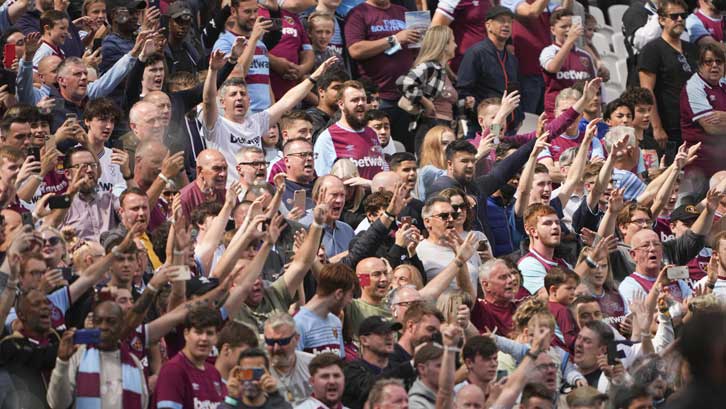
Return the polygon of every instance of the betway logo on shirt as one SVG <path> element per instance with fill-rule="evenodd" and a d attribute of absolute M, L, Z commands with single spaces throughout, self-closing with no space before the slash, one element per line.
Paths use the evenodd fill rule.
<path fill-rule="evenodd" d="M 212 402 L 208 400 L 201 401 L 196 397 L 194 397 L 194 409 L 216 409 L 220 403 L 216 402 Z"/>
<path fill-rule="evenodd" d="M 556 75 L 556 79 L 567 80 L 586 80 L 590 78 L 590 73 L 582 71 L 568 70 L 569 71 L 558 71 Z"/>
<path fill-rule="evenodd" d="M 269 67 L 269 60 L 266 58 L 254 58 L 251 64 L 250 69 L 250 70 L 259 69 L 268 69 Z"/>
<path fill-rule="evenodd" d="M 375 25 L 371 26 L 371 32 L 375 33 L 378 32 L 397 32 L 405 29 L 405 22 L 401 20 L 382 20 L 383 25 Z"/>
<path fill-rule="evenodd" d="M 288 35 L 292 37 L 298 37 L 298 30 L 294 28 L 290 27 L 285 27 L 283 28 L 282 29 L 282 35 Z"/>
<path fill-rule="evenodd" d="M 352 158 L 348 158 L 355 163 L 358 168 L 369 167 L 383 167 L 385 162 L 383 158 L 379 156 L 380 157 L 374 157 L 366 156 L 360 159 Z"/>

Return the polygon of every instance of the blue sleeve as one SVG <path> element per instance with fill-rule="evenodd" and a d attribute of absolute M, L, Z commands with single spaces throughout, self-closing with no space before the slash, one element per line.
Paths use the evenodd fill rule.
<path fill-rule="evenodd" d="M 88 95 L 89 99 L 94 99 L 106 96 L 112 93 L 116 88 L 124 79 L 133 66 L 137 59 L 126 54 L 121 58 L 105 73 L 97 80 L 89 84 L 88 89 Z"/>
<path fill-rule="evenodd" d="M 528 257 L 521 261 L 518 265 L 523 277 L 523 287 L 525 287 L 530 294 L 534 294 L 542 288 L 544 287 L 544 278 L 546 274 L 546 271 L 543 265 L 532 257 Z"/>
<path fill-rule="evenodd" d="M 18 74 L 16 80 L 16 95 L 20 103 L 35 106 L 38 101 L 43 97 L 40 91 L 35 89 L 33 85 L 33 66 L 32 62 L 27 62 L 24 58 L 20 58 Z"/>
<path fill-rule="evenodd" d="M 525 2 L 525 0 L 502 0 L 500 4 L 502 4 L 500 5 L 509 9 L 514 13 L 516 14 L 516 10 L 517 8 L 520 4 Z"/>
<path fill-rule="evenodd" d="M 529 345 L 523 344 L 501 336 L 495 335 L 496 339 L 495 340 L 497 346 L 500 351 L 510 355 L 518 362 L 522 360 L 530 348 Z"/>
<path fill-rule="evenodd" d="M 8 7 L 5 7 L 0 14 L 0 33 L 4 34 L 9 30 L 12 25 L 9 18 L 9 14 Z M 6 4 L 8 3 L 7 1 Z"/>
<path fill-rule="evenodd" d="M 700 20 L 694 14 L 690 14 L 687 19 L 685 23 L 687 31 L 689 35 L 689 41 L 695 45 L 702 37 L 711 36 L 711 35 Z"/>

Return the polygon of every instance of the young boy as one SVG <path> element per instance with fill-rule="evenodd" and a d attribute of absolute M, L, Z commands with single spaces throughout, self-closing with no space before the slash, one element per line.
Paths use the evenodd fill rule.
<path fill-rule="evenodd" d="M 313 48 L 314 54 L 314 60 L 313 71 L 319 67 L 324 61 L 333 56 L 337 56 L 339 68 L 343 68 L 342 58 L 341 53 L 337 52 L 334 47 L 329 47 L 332 38 L 335 31 L 335 18 L 330 14 L 323 12 L 316 11 L 309 16 L 307 22 L 307 32 Z"/>
<path fill-rule="evenodd" d="M 625 91 L 619 98 L 632 107 L 633 107 L 633 119 L 630 126 L 633 127 L 638 145 L 642 143 L 644 137 L 644 133 L 650 126 L 650 118 L 654 103 L 653 94 L 646 89 L 641 87 L 632 87 Z M 655 149 L 649 149 L 645 151 L 641 150 L 641 161 L 644 160 L 644 169 L 658 168 L 658 157 Z"/>
<path fill-rule="evenodd" d="M 398 152 L 404 152 L 405 149 L 401 143 L 396 141 L 391 138 L 391 129 L 390 118 L 386 112 L 379 110 L 371 110 L 366 113 L 367 126 L 372 128 L 374 130 L 381 145 L 383 153 L 388 161 L 388 157 Z"/>
<path fill-rule="evenodd" d="M 548 308 L 555 318 L 556 323 L 554 345 L 558 346 L 572 353 L 577 335 L 578 331 L 576 322 L 572 314 L 569 309 L 569 306 L 575 298 L 575 290 L 579 283 L 579 278 L 577 274 L 569 270 L 562 269 L 558 267 L 553 267 L 547 273 L 544 279 L 545 287 L 548 292 Z"/>
<path fill-rule="evenodd" d="M 40 26 L 42 43 L 36 52 L 33 58 L 33 66 L 36 71 L 38 65 L 43 58 L 50 55 L 54 55 L 62 59 L 66 57 L 61 47 L 69 36 L 69 21 L 67 15 L 63 12 L 55 10 L 50 10 L 43 13 L 40 17 Z"/>
<path fill-rule="evenodd" d="M 606 124 L 611 127 L 620 126 L 630 126 L 633 118 L 633 107 L 621 99 L 617 98 L 606 105 L 605 110 L 603 114 L 603 118 Z"/>

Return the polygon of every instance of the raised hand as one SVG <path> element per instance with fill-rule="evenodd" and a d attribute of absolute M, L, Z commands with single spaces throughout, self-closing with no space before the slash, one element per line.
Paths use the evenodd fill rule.
<path fill-rule="evenodd" d="M 216 50 L 211 53 L 209 63 L 209 68 L 213 70 L 218 71 L 222 69 L 228 59 L 225 55 L 225 53 L 220 50 Z"/>
<path fill-rule="evenodd" d="M 473 232 L 469 232 L 464 240 L 460 243 L 456 249 L 456 258 L 463 262 L 467 262 L 474 254 L 478 246 L 478 241 L 475 234 Z M 453 233 L 456 234 L 458 237 L 458 233 Z"/>
<path fill-rule="evenodd" d="M 271 220 L 267 229 L 267 239 L 270 244 L 275 244 L 278 240 L 282 231 L 287 225 L 283 216 L 277 213 Z"/>
<path fill-rule="evenodd" d="M 141 30 L 151 30 L 156 31 L 159 27 L 159 23 L 161 14 L 160 10 L 156 7 L 151 6 L 145 9 L 143 22 L 141 26 Z"/>
<path fill-rule="evenodd" d="M 239 182 L 232 182 L 231 186 L 226 190 L 225 201 L 225 205 L 229 207 L 229 208 L 233 207 L 237 203 L 239 195 L 243 192 L 244 188 L 242 186 Z"/>
<path fill-rule="evenodd" d="M 74 344 L 73 339 L 76 329 L 74 328 L 70 328 L 64 332 L 62 336 L 58 347 L 57 356 L 61 361 L 66 362 L 71 358 L 78 348 L 78 346 Z"/>
<path fill-rule="evenodd" d="M 614 189 L 608 199 L 608 209 L 614 214 L 619 214 L 621 210 L 625 207 L 624 196 L 624 189 Z"/>
<path fill-rule="evenodd" d="M 25 48 L 24 57 L 26 61 L 31 61 L 34 55 L 40 47 L 41 43 L 41 34 L 38 32 L 33 32 L 26 35 L 25 40 Z"/>
<path fill-rule="evenodd" d="M 546 127 L 548 122 L 546 118 L 546 114 L 543 112 L 538 118 L 536 129 L 536 137 L 540 136 L 546 131 Z"/>
<path fill-rule="evenodd" d="M 720 202 L 723 195 L 722 193 L 715 189 L 710 189 L 707 193 L 706 200 L 706 204 L 707 208 L 711 213 L 715 212 L 718 207 Z"/>
<path fill-rule="evenodd" d="M 326 224 L 330 218 L 330 209 L 328 205 L 324 203 L 322 203 L 315 206 L 313 210 L 313 219 L 315 223 L 322 226 Z M 322 188 L 321 191 L 322 193 Z"/>
<path fill-rule="evenodd" d="M 586 82 L 583 91 L 583 97 L 585 102 L 591 101 L 597 94 L 601 87 L 602 79 L 598 77 Z"/>
<path fill-rule="evenodd" d="M 184 152 L 180 151 L 170 155 L 167 153 L 166 157 L 163 159 L 161 167 L 161 172 L 167 179 L 171 179 L 177 176 L 184 168 Z"/>
<path fill-rule="evenodd" d="M 585 136 L 585 140 L 587 140 L 591 141 L 596 134 L 598 129 L 597 125 L 601 122 L 601 118 L 596 118 L 591 121 L 588 124 L 586 128 Z"/>
<path fill-rule="evenodd" d="M 551 144 L 547 142 L 550 136 L 550 132 L 545 130 L 542 134 L 538 135 L 531 156 L 536 157 L 540 153 L 546 148 L 550 148 Z"/>
<path fill-rule="evenodd" d="M 445 323 L 441 325 L 440 331 L 442 335 L 442 339 L 444 346 L 449 347 L 458 347 L 460 341 L 463 336 L 463 332 L 462 328 L 454 324 Z"/>
<path fill-rule="evenodd" d="M 521 97 L 518 91 L 507 92 L 506 89 L 502 97 L 500 108 L 500 112 L 505 112 L 507 115 L 514 111 L 520 104 Z"/>
<path fill-rule="evenodd" d="M 320 78 L 320 76 L 324 74 L 327 70 L 338 62 L 338 57 L 334 56 L 333 56 L 324 61 L 310 76 L 312 78 L 316 80 Z"/>
<path fill-rule="evenodd" d="M 407 204 L 409 200 L 408 195 L 408 189 L 405 183 L 397 182 L 395 186 L 393 191 L 393 195 L 386 210 L 389 214 L 395 217 L 400 213 Z"/>

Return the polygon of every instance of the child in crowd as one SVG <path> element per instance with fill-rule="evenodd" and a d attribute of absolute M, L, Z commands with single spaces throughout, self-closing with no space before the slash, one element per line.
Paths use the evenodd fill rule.
<path fill-rule="evenodd" d="M 334 33 L 334 17 L 327 13 L 316 11 L 309 16 L 307 25 L 308 35 L 312 44 L 315 57 L 313 66 L 313 70 L 317 69 L 324 61 L 331 57 L 336 56 L 339 58 L 338 64 L 341 69 L 343 68 L 342 57 L 339 53 L 329 46 Z"/>
<path fill-rule="evenodd" d="M 383 152 L 387 160 L 390 155 L 399 152 L 405 152 L 405 147 L 400 142 L 396 141 L 391 138 L 391 126 L 390 119 L 387 113 L 381 110 L 369 110 L 366 116 L 367 122 L 367 126 L 371 127 L 375 132 Z"/>
<path fill-rule="evenodd" d="M 554 267 L 549 270 L 544 279 L 545 285 L 549 295 L 548 302 L 548 308 L 555 318 L 556 323 L 554 344 L 566 350 L 572 352 L 577 334 L 577 325 L 573 316 L 568 307 L 575 297 L 575 290 L 580 280 L 575 272 Z"/>

